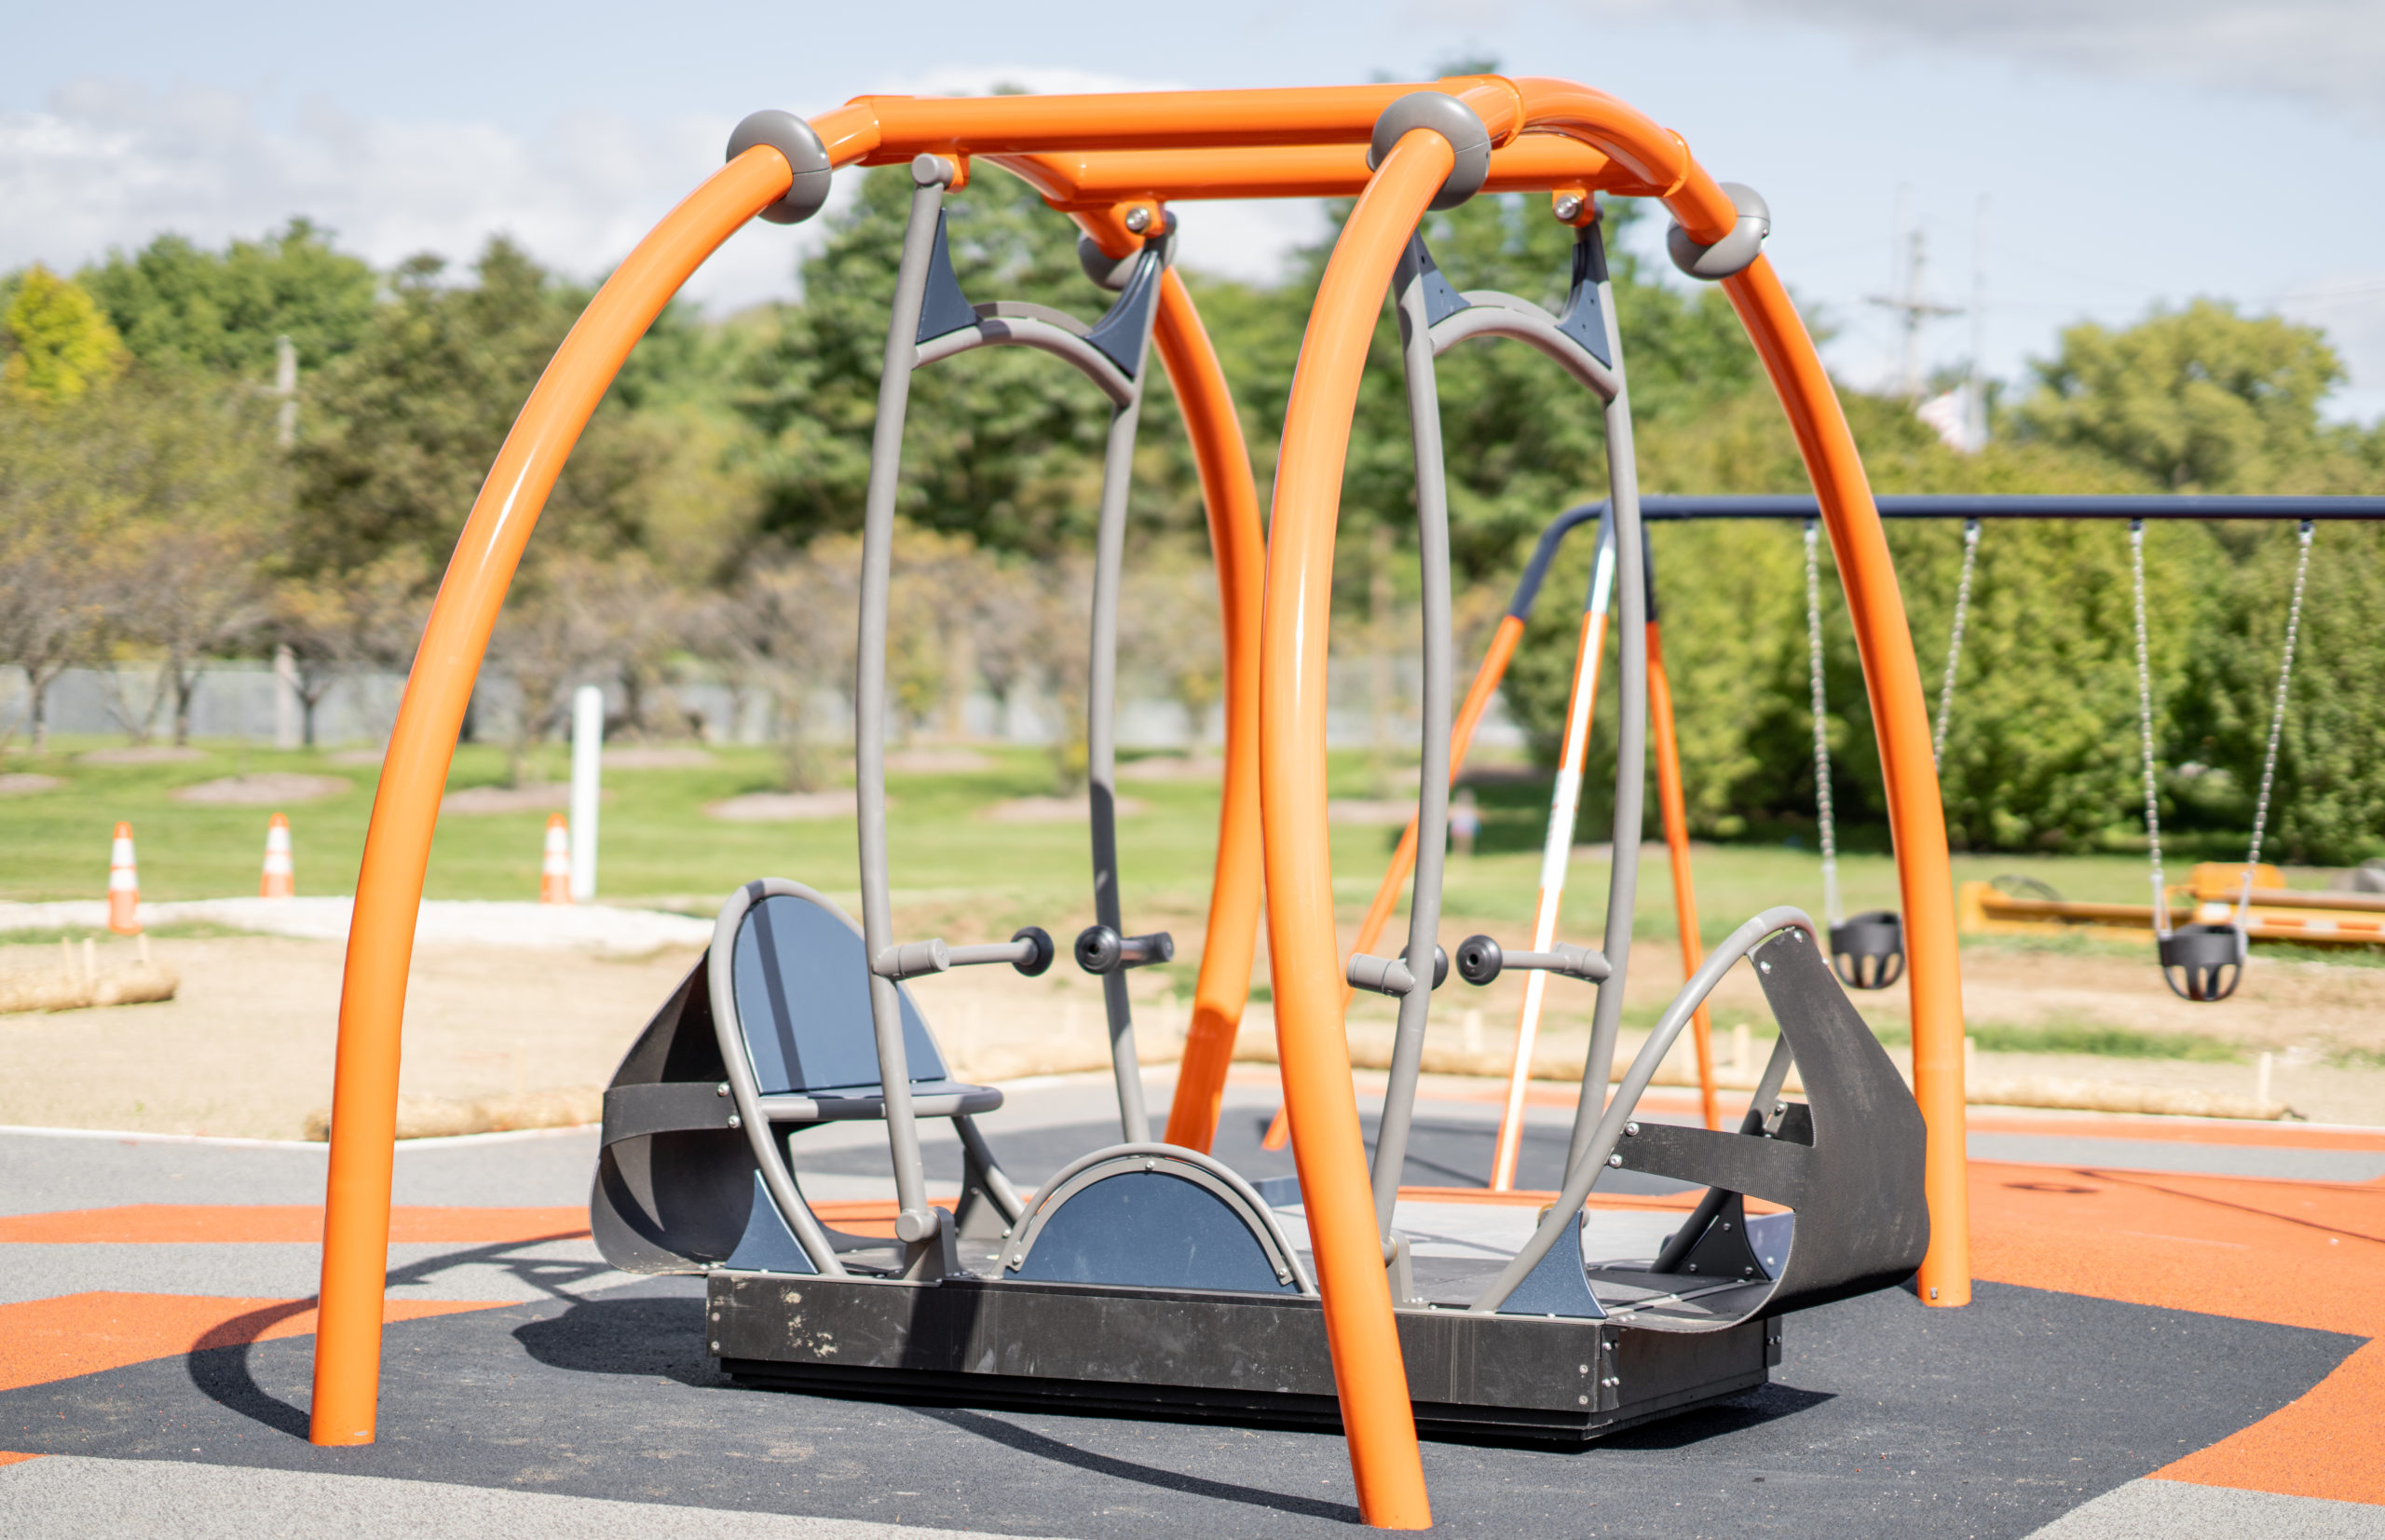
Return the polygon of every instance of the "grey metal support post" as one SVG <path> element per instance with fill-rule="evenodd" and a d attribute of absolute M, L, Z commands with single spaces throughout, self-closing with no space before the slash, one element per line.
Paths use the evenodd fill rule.
<path fill-rule="evenodd" d="M 885 797 L 886 656 L 893 525 L 910 379 L 917 357 L 920 312 L 945 193 L 956 169 L 942 157 L 923 154 L 911 164 L 914 190 L 898 270 L 882 369 L 865 502 L 855 699 L 857 820 L 863 920 L 866 955 L 876 960 L 893 946 Z M 915 1254 L 934 1242 L 941 1220 L 927 1200 L 895 980 L 873 971 L 868 985 L 897 1197 L 896 1234 Z"/>
<path fill-rule="evenodd" d="M 1136 354 L 1132 399 L 1114 409 L 1108 433 L 1096 551 L 1087 702 L 1087 765 L 1094 894 L 1097 922 L 1122 934 L 1124 930 L 1118 868 L 1115 795 L 1117 630 L 1132 460 L 1147 375 L 1154 304 L 1147 307 Z M 1101 975 L 1123 1138 L 1125 1143 L 1147 1143 L 1151 1138 L 1124 967 Z M 1147 249 L 1152 260 L 1165 260 L 1168 242 L 1165 237 Z"/>
<path fill-rule="evenodd" d="M 1619 1029 L 1636 899 L 1638 866 L 1642 834 L 1647 723 L 1646 593 L 1644 582 L 1633 579 L 1644 571 L 1642 525 L 1627 378 L 1610 279 L 1601 277 L 1597 292 L 1617 388 L 1603 411 L 1617 574 L 1618 713 L 1617 766 L 1612 835 L 1612 861 L 1602 950 L 1612 972 L 1597 987 L 1591 1039 L 1569 1146 L 1568 1173 L 1584 1157 L 1605 1103 Z M 1579 241 L 1601 242 L 1600 224 L 1595 222 L 1577 232 Z M 1594 271 L 1606 272 L 1602 250 L 1593 249 Z"/>
<path fill-rule="evenodd" d="M 1394 291 L 1401 333 L 1415 475 L 1422 601 L 1423 656 L 1418 837 L 1405 961 L 1413 985 L 1399 999 L 1397 1030 L 1372 1171 L 1372 1187 L 1380 1233 L 1388 1246 L 1412 1117 L 1432 993 L 1447 839 L 1451 702 L 1451 573 L 1444 457 L 1437 394 L 1435 351 L 1425 301 L 1424 246 L 1413 236 L 1396 270 Z"/>

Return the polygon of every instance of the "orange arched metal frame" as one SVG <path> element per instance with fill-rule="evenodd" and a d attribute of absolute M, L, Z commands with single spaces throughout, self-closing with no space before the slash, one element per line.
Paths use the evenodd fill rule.
<path fill-rule="evenodd" d="M 1226 645 L 1229 737 L 1217 881 L 1190 1045 L 1168 1132 L 1207 1136 L 1247 986 L 1263 873 L 1285 1092 L 1361 1517 L 1379 1527 L 1423 1528 L 1432 1521 L 1374 1219 L 1344 1037 L 1325 810 L 1324 682 L 1332 546 L 1350 421 L 1370 336 L 1397 253 L 1454 163 L 1449 143 L 1426 129 L 1409 132 L 1370 173 L 1363 154 L 1382 112 L 1414 85 L 1305 89 L 967 99 L 862 98 L 811 120 L 834 166 L 900 163 L 921 152 L 986 157 L 1024 177 L 1114 254 L 1125 252 L 1130 210 L 1196 198 L 1357 195 L 1309 319 L 1278 464 L 1272 536 L 1262 553 L 1255 486 L 1226 385 L 1183 285 L 1168 280 L 1154 334 L 1193 440 L 1218 561 Z M 581 430 L 637 339 L 710 252 L 790 186 L 792 168 L 777 150 L 757 146 L 716 172 L 660 223 L 603 286 L 539 379 L 477 497 L 435 603 L 393 729 L 365 843 L 342 994 L 311 1436 L 317 1444 L 369 1443 L 375 1435 L 402 1008 L 416 920 L 444 776 L 491 630 L 538 513 Z M 1907 927 L 1917 1093 L 1929 1125 L 1933 1245 L 1920 1277 L 1926 1299 L 1953 1305 L 1969 1295 L 1962 1186 L 1961 1031 L 1951 887 L 1922 690 L 1884 537 L 1843 413 L 1785 291 L 1763 258 L 1724 283 L 1787 410 L 1818 494 L 1847 593 L 1880 738 Z M 1492 133 L 1491 191 L 1582 191 L 1660 198 L 1697 242 L 1729 234 L 1738 211 L 1676 135 L 1604 93 L 1555 79 L 1464 76 L 1434 85 L 1469 105 Z"/>

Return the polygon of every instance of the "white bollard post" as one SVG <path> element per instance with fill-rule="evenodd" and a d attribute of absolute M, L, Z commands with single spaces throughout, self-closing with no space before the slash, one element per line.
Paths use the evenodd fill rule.
<path fill-rule="evenodd" d="M 575 903 L 587 903 L 595 897 L 602 743 L 604 722 L 604 695 L 600 686 L 581 686 L 573 696 L 572 781 L 569 816 L 571 847 L 570 889 Z"/>
<path fill-rule="evenodd" d="M 301 698 L 297 664 L 293 649 L 285 645 L 277 647 L 273 659 L 274 693 L 276 712 L 276 749 L 294 750 L 304 746 L 304 704 Z"/>

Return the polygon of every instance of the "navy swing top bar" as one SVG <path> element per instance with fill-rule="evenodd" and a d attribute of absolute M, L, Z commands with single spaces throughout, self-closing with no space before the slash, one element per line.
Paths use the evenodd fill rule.
<path fill-rule="evenodd" d="M 2222 495 L 1928 495 L 1880 496 L 1875 499 L 1880 515 L 1888 519 L 2015 519 L 2385 521 L 2385 497 Z M 1716 518 L 1812 519 L 1819 517 L 1818 501 L 1809 495 L 1724 496 L 1642 495 L 1642 518 L 1655 523 Z"/>

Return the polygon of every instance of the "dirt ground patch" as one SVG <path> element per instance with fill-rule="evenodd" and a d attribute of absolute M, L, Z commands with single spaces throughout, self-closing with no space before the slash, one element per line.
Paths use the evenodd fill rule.
<path fill-rule="evenodd" d="M 299 1138 L 308 1114 L 330 1102 L 344 945 L 338 942 L 248 937 L 152 940 L 153 954 L 183 977 L 175 1000 L 155 1004 L 0 1016 L 0 1124 L 83 1127 L 275 1138 Z M 460 1100 L 606 1083 L 634 1038 L 675 988 L 698 954 L 674 950 L 627 961 L 572 952 L 429 944 L 416 948 L 408 997 L 401 1090 L 402 1097 Z M 1083 1069 L 1107 1062 L 1099 983 L 1071 970 L 1030 981 L 1004 969 L 983 969 L 975 978 L 918 980 L 916 993 L 958 1070 L 985 1080 Z M 1165 981 L 1146 975 L 1137 992 L 1149 997 L 1138 1029 L 1153 1056 L 1172 1056 L 1183 1030 L 1184 1010 L 1161 997 Z M 57 969 L 53 946 L 0 946 L 0 973 Z M 130 961 L 133 945 L 114 939 L 97 947 L 102 970 Z"/>
<path fill-rule="evenodd" d="M 153 940 L 156 956 L 184 978 L 174 1002 L 0 1018 L 0 1124 L 295 1138 L 307 1114 L 329 1102 L 343 947 L 337 942 L 247 937 Z M 2333 1059 L 2385 1047 L 2385 972 L 2256 957 L 2240 995 L 2219 1005 L 2195 1006 L 2169 997 L 2151 965 L 2119 957 L 1982 948 L 1966 959 L 1966 1005 L 1972 1023 L 2086 1025 L 2218 1037 L 2244 1050 L 2235 1063 L 2042 1054 L 1980 1054 L 1982 1078 L 2045 1074 L 2250 1095 L 2257 1051 L 2274 1051 L 2272 1093 L 2316 1121 L 2385 1124 L 2385 1068 L 2343 1068 Z M 426 945 L 416 952 L 401 1087 L 405 1096 L 464 1099 L 600 1084 L 696 955 L 678 950 L 629 961 L 482 946 Z M 989 967 L 915 981 L 911 987 L 960 1075 L 983 1082 L 1093 1068 L 1107 1061 L 1098 981 L 1062 967 L 1036 980 Z M 1141 1049 L 1149 1063 L 1173 1059 L 1185 1029 L 1200 927 L 1192 917 L 1155 916 L 1177 934 L 1183 963 L 1131 974 Z M 1450 984 L 1436 1003 L 1434 1035 L 1508 1051 L 1521 984 L 1506 976 L 1486 991 Z M 1718 1056 L 1729 1066 L 1738 1025 L 1748 1024 L 1760 1057 L 1771 1023 L 1752 977 L 1738 969 L 1712 997 Z M 1633 1023 L 1643 1026 L 1679 985 L 1678 952 L 1652 940 L 1636 949 L 1628 995 Z M 1568 982 L 1551 989 L 1545 1030 L 1550 1046 L 1588 1033 L 1591 990 Z M 899 918 L 904 933 L 975 939 L 985 927 L 922 912 Z M 55 943 L 0 947 L 0 971 L 56 968 Z M 1905 1026 L 1901 989 L 1856 998 L 1874 1024 L 1895 1032 Z M 1353 1023 L 1388 1023 L 1389 1002 L 1359 996 Z M 131 958 L 131 943 L 113 939 L 99 947 L 102 968 Z M 1264 1000 L 1251 1007 L 1247 1030 L 1271 1030 Z"/>

